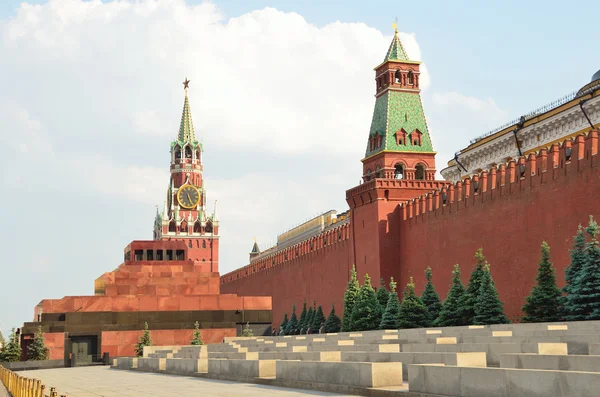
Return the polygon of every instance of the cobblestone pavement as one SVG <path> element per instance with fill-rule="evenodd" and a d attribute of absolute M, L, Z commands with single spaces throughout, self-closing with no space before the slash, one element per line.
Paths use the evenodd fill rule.
<path fill-rule="evenodd" d="M 213 380 L 191 377 L 179 376 L 111 369 L 107 366 L 95 366 L 91 367 L 67 368 L 40 370 L 21 372 L 25 376 L 41 380 L 47 388 L 55 387 L 59 395 L 66 395 L 70 397 L 115 397 L 119 396 L 128 397 L 210 397 L 214 396 L 231 397 L 251 397 L 276 396 L 287 397 L 310 396 L 339 396 L 343 395 L 306 390 L 283 388 L 246 383 Z"/>

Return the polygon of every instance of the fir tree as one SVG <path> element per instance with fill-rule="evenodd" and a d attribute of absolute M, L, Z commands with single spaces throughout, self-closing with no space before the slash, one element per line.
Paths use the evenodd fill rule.
<path fill-rule="evenodd" d="M 335 308 L 332 304 L 332 308 L 326 321 L 325 322 L 325 332 L 328 333 L 336 333 L 340 331 L 341 329 L 341 320 L 335 313 Z"/>
<path fill-rule="evenodd" d="M 199 328 L 199 323 L 197 320 L 194 325 L 193 338 L 190 343 L 192 345 L 204 345 L 201 335 L 201 332 Z"/>
<path fill-rule="evenodd" d="M 14 327 L 11 331 L 8 342 L 3 344 L 1 354 L 0 361 L 13 362 L 20 361 L 22 353 L 22 350 Z"/>
<path fill-rule="evenodd" d="M 415 287 L 412 276 L 403 293 L 403 299 L 400 305 L 398 317 L 398 325 L 401 329 L 426 327 L 429 322 L 429 313 L 427 308 L 423 303 L 420 298 L 415 292 Z"/>
<path fill-rule="evenodd" d="M 253 337 L 254 335 L 252 330 L 249 325 L 249 322 L 247 322 L 242 331 L 241 336 L 242 337 Z"/>
<path fill-rule="evenodd" d="M 34 334 L 34 338 L 32 342 L 28 347 L 27 354 L 28 360 L 47 360 L 49 353 L 49 348 L 45 346 L 45 341 L 41 326 L 38 326 L 37 332 Z"/>
<path fill-rule="evenodd" d="M 586 261 L 586 245 L 587 241 L 583 227 L 579 225 L 576 235 L 573 237 L 573 241 L 570 253 L 570 264 L 565 270 L 565 285 L 563 289 L 562 306 L 561 310 L 563 318 L 568 321 L 580 321 L 586 318 L 585 314 L 578 302 L 581 288 L 579 276 Z"/>
<path fill-rule="evenodd" d="M 483 274 L 480 280 L 480 289 L 476 300 L 474 324 L 478 325 L 499 324 L 508 324 L 509 322 L 503 311 L 503 305 L 500 300 L 491 275 L 490 269 L 490 265 L 486 263 L 483 270 Z"/>
<path fill-rule="evenodd" d="M 580 273 L 578 283 L 580 287 L 578 296 L 576 310 L 579 310 L 586 314 L 585 320 L 596 320 L 600 319 L 600 249 L 597 237 L 600 232 L 600 228 L 591 215 L 589 224 L 585 231 L 592 237 L 586 246 L 586 259 Z"/>
<path fill-rule="evenodd" d="M 138 357 L 142 357 L 143 355 L 143 347 L 146 346 L 152 346 L 152 342 L 150 334 L 148 328 L 148 323 L 146 322 L 145 321 L 143 333 L 140 337 L 134 348 L 135 353 Z"/>
<path fill-rule="evenodd" d="M 321 305 L 319 305 L 316 313 L 314 316 L 313 322 L 312 324 L 312 328 L 315 333 L 319 333 L 318 332 L 321 327 L 325 323 L 326 319 Z"/>
<path fill-rule="evenodd" d="M 436 291 L 434 286 L 432 282 L 432 271 L 430 267 L 426 267 L 425 274 L 427 282 L 421 298 L 422 302 L 424 303 L 428 310 L 429 316 L 428 326 L 432 326 L 438 318 L 441 307 L 440 297 Z"/>
<path fill-rule="evenodd" d="M 280 325 L 280 330 L 282 329 L 284 332 L 285 333 L 287 329 L 289 320 L 288 321 L 288 316 L 286 312 L 284 315 L 284 318 Z"/>
<path fill-rule="evenodd" d="M 475 257 L 477 262 L 476 266 L 471 275 L 466 289 L 459 303 L 459 314 L 461 318 L 461 325 L 472 325 L 475 314 L 475 310 L 477 302 L 477 296 L 478 296 L 484 271 L 484 267 L 487 262 L 482 253 L 482 248 L 479 248 L 476 252 Z"/>
<path fill-rule="evenodd" d="M 438 318 L 434 324 L 437 326 L 457 326 L 464 325 L 460 316 L 461 311 L 460 308 L 460 302 L 464 292 L 464 288 L 460 278 L 460 269 L 458 264 L 456 264 L 452 273 L 452 283 L 446 298 L 442 304 Z"/>
<path fill-rule="evenodd" d="M 399 329 L 398 321 L 398 317 L 400 309 L 400 304 L 398 296 L 396 290 L 396 283 L 392 276 L 390 282 L 390 290 L 385 310 L 383 314 L 379 329 Z"/>
<path fill-rule="evenodd" d="M 556 284 L 556 279 L 553 265 L 550 261 L 550 246 L 543 240 L 541 248 L 542 257 L 538 267 L 538 271 L 536 279 L 537 284 L 533 288 L 530 294 L 526 299 L 526 303 L 522 309 L 525 314 L 521 322 L 554 322 L 560 320 L 559 309 L 560 307 L 561 293 Z"/>
<path fill-rule="evenodd" d="M 389 296 L 389 293 L 385 287 L 385 282 L 383 278 L 381 278 L 380 281 L 380 286 L 378 290 L 376 295 L 381 309 L 382 314 L 385 310 Z"/>
<path fill-rule="evenodd" d="M 346 288 L 344 296 L 344 305 L 342 323 L 342 331 L 345 332 L 353 331 L 352 316 L 353 309 L 360 289 L 355 268 L 354 265 L 351 272 L 351 277 Z"/>
<path fill-rule="evenodd" d="M 381 315 L 379 304 L 374 290 L 371 284 L 369 275 L 365 273 L 365 279 L 364 283 L 360 288 L 357 298 L 354 304 L 351 319 L 352 327 L 354 331 L 365 331 L 378 329 L 380 321 Z"/>
<path fill-rule="evenodd" d="M 314 317 L 316 313 L 314 311 L 312 305 L 309 309 L 307 314 L 306 325 L 303 330 L 305 334 L 310 326 L 312 329 L 312 324 Z"/>
<path fill-rule="evenodd" d="M 306 299 L 304 299 L 303 306 L 299 320 L 299 326 L 297 327 L 305 329 L 307 328 L 307 308 Z"/>
<path fill-rule="evenodd" d="M 298 321 L 296 313 L 296 307 L 294 303 L 292 314 L 289 322 L 288 323 L 288 329 L 284 331 L 287 335 L 291 335 L 296 333 L 298 329 Z"/>

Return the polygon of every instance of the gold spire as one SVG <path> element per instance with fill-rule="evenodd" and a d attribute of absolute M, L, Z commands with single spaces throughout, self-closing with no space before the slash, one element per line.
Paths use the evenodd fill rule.
<path fill-rule="evenodd" d="M 396 15 L 395 20 L 395 21 L 392 25 L 393 30 L 394 28 L 395 34 L 395 36 L 398 32 L 397 28 L 398 18 Z"/>

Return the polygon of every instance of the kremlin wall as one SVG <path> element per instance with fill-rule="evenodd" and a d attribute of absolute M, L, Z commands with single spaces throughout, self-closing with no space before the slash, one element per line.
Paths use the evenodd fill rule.
<path fill-rule="evenodd" d="M 376 67 L 376 103 L 363 168 L 363 183 L 346 191 L 346 200 L 350 208 L 342 221 L 323 226 L 309 234 L 293 229 L 286 233 L 305 237 L 291 246 L 275 246 L 261 253 L 255 243 L 250 256 L 250 264 L 221 277 L 221 291 L 238 294 L 271 296 L 273 300 L 273 322 L 278 325 L 295 304 L 300 309 L 304 300 L 322 305 L 326 310 L 333 303 L 339 315 L 343 309 L 343 297 L 352 266 L 356 266 L 360 281 L 367 272 L 377 288 L 379 278 L 396 278 L 400 292 L 413 276 L 419 294 L 426 283 L 424 271 L 428 265 L 433 269 L 434 283 L 443 300 L 451 283 L 453 264 L 460 263 L 463 283 L 467 283 L 470 274 L 475 265 L 474 254 L 480 246 L 491 265 L 492 273 L 507 315 L 513 321 L 519 321 L 522 306 L 534 283 L 543 239 L 549 243 L 559 285 L 564 285 L 564 270 L 569 262 L 569 249 L 578 225 L 587 223 L 589 216 L 600 217 L 600 170 L 598 166 L 598 128 L 600 124 L 600 71 L 594 75 L 591 82 L 579 90 L 552 104 L 534 111 L 480 139 L 474 139 L 469 147 L 459 152 L 442 172 L 449 180 L 435 180 L 435 153 L 432 146 L 422 149 L 430 141 L 420 102 L 418 84 L 418 63 L 409 60 L 396 33 L 383 64 Z"/>

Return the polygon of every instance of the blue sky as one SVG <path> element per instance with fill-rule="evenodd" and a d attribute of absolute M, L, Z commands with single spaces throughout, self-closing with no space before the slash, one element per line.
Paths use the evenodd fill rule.
<path fill-rule="evenodd" d="M 345 210 L 344 192 L 358 183 L 374 98 L 373 67 L 381 62 L 392 35 L 391 25 L 395 17 L 409 56 L 421 58 L 429 80 L 422 95 L 440 170 L 453 153 L 467 145 L 471 138 L 582 87 L 600 67 L 596 27 L 589 17 L 600 13 L 599 2 L 517 1 L 488 2 L 424 1 L 408 5 L 395 1 L 214 1 L 210 7 L 198 1 L 160 0 L 160 12 L 142 2 L 128 8 L 102 4 L 86 8 L 77 0 L 29 1 L 44 7 L 18 9 L 21 1 L 5 0 L 0 3 L 0 123 L 1 207 L 5 209 L 5 226 L 0 232 L 4 255 L 0 274 L 20 281 L 3 286 L 0 303 L 0 327 L 4 332 L 32 318 L 34 305 L 44 298 L 93 294 L 93 279 L 119 266 L 123 248 L 133 239 L 149 239 L 156 205 L 161 206 L 168 179 L 168 146 L 178 127 L 183 99 L 180 83 L 187 74 L 191 80 L 190 100 L 195 127 L 205 144 L 205 176 L 209 202 L 218 199 L 222 230 L 221 273 L 245 265 L 254 235 L 263 248 L 281 232 L 318 212 L 330 209 Z"/>

